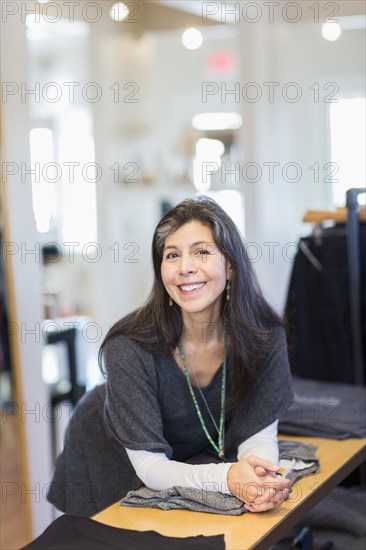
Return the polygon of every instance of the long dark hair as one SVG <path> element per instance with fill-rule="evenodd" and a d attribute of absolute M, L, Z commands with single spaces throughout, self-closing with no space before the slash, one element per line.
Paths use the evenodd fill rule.
<path fill-rule="evenodd" d="M 204 196 L 188 198 L 167 212 L 160 221 L 154 232 L 152 246 L 152 254 L 154 270 L 154 283 L 150 296 L 144 305 L 130 313 L 113 325 L 107 334 L 100 348 L 100 365 L 106 342 L 117 335 L 125 335 L 137 342 L 145 349 L 155 354 L 170 354 L 177 346 L 182 333 L 183 326 L 181 310 L 175 303 L 169 307 L 169 297 L 163 284 L 161 273 L 164 245 L 167 237 L 185 224 L 192 221 L 200 222 L 211 230 L 215 244 L 232 267 L 232 276 L 230 280 L 230 301 L 225 305 L 225 291 L 222 300 L 222 310 L 226 323 L 228 336 L 228 346 L 227 361 L 230 384 L 229 406 L 234 406 L 241 401 L 254 382 L 258 368 L 274 346 L 273 327 L 282 323 L 280 318 L 264 299 L 241 236 L 233 221 L 223 209 L 211 198 Z"/>

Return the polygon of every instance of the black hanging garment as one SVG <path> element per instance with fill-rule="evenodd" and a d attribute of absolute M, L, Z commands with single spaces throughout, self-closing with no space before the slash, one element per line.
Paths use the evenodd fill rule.
<path fill-rule="evenodd" d="M 287 332 L 290 364 L 292 373 L 305 378 L 327 381 L 334 381 L 355 384 L 353 365 L 352 335 L 350 325 L 350 312 L 347 247 L 347 237 L 344 225 L 337 225 L 332 228 L 322 230 L 318 237 L 312 236 L 301 239 L 294 263 L 290 283 L 286 307 Z M 361 292 L 361 304 L 363 351 L 363 357 L 366 358 L 366 288 L 365 281 L 366 227 L 360 223 Z M 366 374 L 366 364 L 364 370 Z"/>

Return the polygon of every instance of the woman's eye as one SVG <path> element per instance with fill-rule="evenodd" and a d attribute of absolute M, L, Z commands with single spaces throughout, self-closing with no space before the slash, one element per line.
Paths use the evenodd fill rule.
<path fill-rule="evenodd" d="M 197 252 L 201 255 L 208 255 L 209 253 L 210 252 L 206 249 L 202 249 Z"/>
<path fill-rule="evenodd" d="M 166 259 L 174 259 L 179 256 L 178 255 L 178 254 L 174 252 L 170 252 L 172 253 L 168 253 L 166 257 Z"/>

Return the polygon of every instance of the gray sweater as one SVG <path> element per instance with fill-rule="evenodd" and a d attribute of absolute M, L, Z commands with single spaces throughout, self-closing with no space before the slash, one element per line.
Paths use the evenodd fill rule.
<path fill-rule="evenodd" d="M 184 461 L 202 452 L 217 456 L 210 446 L 199 421 L 185 377 L 172 355 L 165 357 L 152 355 L 127 337 L 118 337 L 108 342 L 106 349 L 107 390 L 106 415 L 108 426 L 115 437 L 123 446 L 133 450 L 142 450 L 165 453 L 170 459 Z M 276 350 L 267 358 L 258 374 L 258 380 L 249 397 L 234 412 L 227 414 L 225 426 L 225 455 L 229 458 L 235 460 L 238 445 L 248 438 L 267 426 L 280 416 L 280 412 L 290 403 L 292 396 L 291 385 L 284 332 L 280 328 L 276 333 L 277 337 Z M 210 384 L 202 390 L 217 424 L 220 414 L 220 398 L 222 374 L 222 367 L 219 368 Z M 199 393 L 195 393 L 207 427 L 213 440 L 217 440 L 217 433 Z"/>
<path fill-rule="evenodd" d="M 83 398 L 77 406 L 67 432 L 64 450 L 57 460 L 55 474 L 47 498 L 63 511 L 89 515 L 123 497 L 130 491 L 141 485 L 126 454 L 125 449 L 164 452 L 170 459 L 197 464 L 216 462 L 220 461 L 204 434 L 196 413 L 185 377 L 172 355 L 166 356 L 154 355 L 144 350 L 129 338 L 120 336 L 108 341 L 105 351 L 105 362 L 107 373 L 107 385 L 98 387 Z M 230 461 L 235 462 L 238 445 L 280 417 L 293 399 L 284 330 L 279 327 L 276 331 L 276 345 L 274 350 L 266 359 L 259 370 L 256 383 L 248 396 L 236 410 L 226 414 L 225 431 L 225 455 Z M 222 370 L 221 366 L 210 383 L 203 392 L 215 419 L 219 419 Z M 213 439 L 217 441 L 217 434 L 198 391 L 197 398 L 208 429 Z"/>

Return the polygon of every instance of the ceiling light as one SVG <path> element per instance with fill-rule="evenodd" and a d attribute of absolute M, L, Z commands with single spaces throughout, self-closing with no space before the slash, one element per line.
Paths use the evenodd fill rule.
<path fill-rule="evenodd" d="M 129 9 L 127 5 L 121 2 L 117 2 L 109 9 L 110 17 L 116 22 L 122 22 L 129 14 Z"/>
<path fill-rule="evenodd" d="M 189 49 L 197 49 L 202 45 L 203 39 L 201 32 L 197 29 L 193 28 L 189 28 L 183 33 L 182 37 L 182 41 L 184 46 Z"/>
<path fill-rule="evenodd" d="M 322 26 L 321 31 L 322 37 L 327 40 L 330 41 L 336 41 L 341 35 L 342 29 L 341 31 L 341 26 L 336 22 L 325 22 Z"/>
<path fill-rule="evenodd" d="M 196 146 L 196 152 L 197 156 L 205 159 L 206 160 L 214 160 L 218 159 L 223 155 L 225 151 L 225 147 L 224 143 L 220 140 L 214 139 L 202 138 L 197 141 Z"/>
<path fill-rule="evenodd" d="M 202 130 L 228 130 L 237 129 L 242 126 L 242 117 L 237 113 L 232 112 L 227 113 L 223 112 L 219 113 L 202 113 L 195 115 L 192 121 L 192 125 L 195 129 Z"/>
<path fill-rule="evenodd" d="M 89 25 L 83 21 L 74 20 L 73 24 L 71 26 L 66 19 L 60 19 L 55 26 L 55 24 L 42 18 L 37 20 L 37 13 L 28 13 L 26 16 L 26 34 L 27 40 L 50 40 L 56 37 L 73 37 L 71 36 L 82 37 L 89 35 Z"/>

